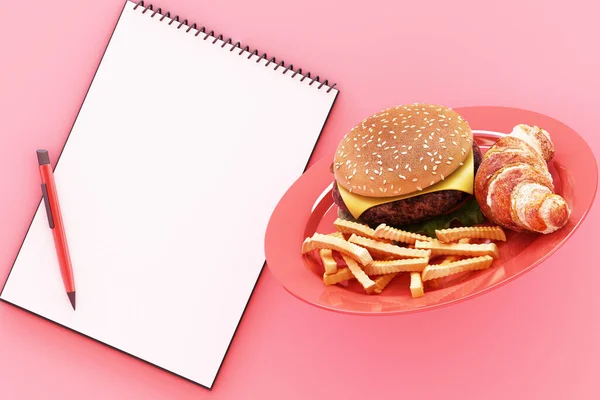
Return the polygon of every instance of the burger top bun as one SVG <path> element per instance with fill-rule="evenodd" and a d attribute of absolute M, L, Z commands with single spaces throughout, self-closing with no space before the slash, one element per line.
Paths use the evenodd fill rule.
<path fill-rule="evenodd" d="M 371 197 L 390 197 L 410 194 L 416 191 L 420 191 L 444 179 L 462 165 L 472 149 L 472 132 L 467 122 L 457 113 L 449 108 L 438 105 L 422 104 L 413 104 L 387 109 L 365 119 L 351 130 L 340 142 L 334 157 L 334 175 L 337 182 L 348 191 L 360 195 Z"/>

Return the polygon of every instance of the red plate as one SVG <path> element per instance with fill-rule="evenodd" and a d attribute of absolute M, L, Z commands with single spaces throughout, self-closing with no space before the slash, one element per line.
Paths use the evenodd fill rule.
<path fill-rule="evenodd" d="M 469 123 L 479 144 L 484 151 L 494 142 L 489 140 L 503 133 L 509 133 L 516 124 L 523 123 L 540 126 L 549 131 L 556 148 L 555 157 L 548 165 L 555 182 L 555 190 L 571 205 L 572 213 L 569 223 L 559 231 L 548 235 L 507 232 L 507 242 L 499 244 L 501 256 L 489 269 L 459 276 L 437 288 L 426 288 L 425 296 L 413 300 L 410 294 L 407 274 L 401 274 L 379 295 L 367 295 L 355 281 L 344 287 L 337 285 L 326 287 L 322 282 L 323 268 L 317 258 L 301 257 L 301 247 L 304 239 L 316 232 L 329 233 L 335 230 L 332 224 L 337 214 L 337 207 L 333 203 L 331 195 L 332 174 L 328 171 L 334 154 L 324 157 L 303 174 L 286 193 L 273 212 L 266 232 L 265 249 L 267 264 L 274 275 L 291 294 L 308 303 L 324 309 L 351 314 L 398 314 L 427 310 L 472 298 L 504 284 L 530 270 L 551 255 L 569 238 L 584 219 L 593 202 L 598 180 L 596 161 L 589 147 L 577 133 L 558 121 L 544 115 L 522 110 L 498 107 L 470 107 L 456 109 Z"/>

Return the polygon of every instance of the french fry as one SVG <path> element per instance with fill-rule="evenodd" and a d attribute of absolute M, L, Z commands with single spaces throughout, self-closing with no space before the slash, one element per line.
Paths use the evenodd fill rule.
<path fill-rule="evenodd" d="M 461 238 L 484 239 L 506 241 L 506 237 L 502 228 L 498 226 L 492 227 L 463 227 L 440 230 L 435 231 L 437 237 L 440 241 L 448 243 L 456 241 Z"/>
<path fill-rule="evenodd" d="M 417 240 L 421 240 L 425 241 L 434 239 L 427 236 L 405 231 L 388 226 L 384 224 L 380 224 L 374 231 L 374 238 L 380 238 L 387 239 L 405 243 L 414 244 Z"/>
<path fill-rule="evenodd" d="M 340 269 L 336 273 L 330 274 L 323 274 L 323 280 L 324 284 L 328 286 L 335 284 L 354 278 L 354 276 L 349 268 L 345 267 Z"/>
<path fill-rule="evenodd" d="M 363 265 L 368 265 L 373 260 L 369 252 L 364 248 L 352 243 L 347 242 L 343 239 L 337 237 L 315 233 L 312 237 L 306 238 L 302 246 L 302 254 L 315 250 L 324 248 L 328 249 L 335 250 L 354 259 Z"/>
<path fill-rule="evenodd" d="M 443 259 L 438 265 L 446 265 L 459 260 L 463 259 L 462 257 L 454 255 L 446 255 Z M 435 289 L 440 287 L 441 283 L 442 280 L 443 282 L 443 278 L 435 278 L 437 279 L 432 279 L 428 281 L 428 286 Z M 466 239 L 468 244 L 469 239 Z"/>
<path fill-rule="evenodd" d="M 449 264 L 428 265 L 423 271 L 421 276 L 423 281 L 426 281 L 451 275 L 458 273 L 485 269 L 490 267 L 493 261 L 492 257 L 488 255 L 465 259 L 448 263 Z"/>
<path fill-rule="evenodd" d="M 461 258 L 460 256 L 452 255 L 446 255 L 440 265 L 444 265 L 449 264 L 453 262 L 461 260 Z"/>
<path fill-rule="evenodd" d="M 375 286 L 375 282 L 368 277 L 366 273 L 362 270 L 356 261 L 350 257 L 342 253 L 342 256 L 348 267 L 354 276 L 367 292 L 373 290 Z"/>
<path fill-rule="evenodd" d="M 477 256 L 482 256 L 487 255 L 495 258 L 499 258 L 499 250 L 495 243 L 483 244 L 450 243 L 422 241 L 417 241 L 415 245 L 416 249 L 425 249 L 430 250 L 432 255 L 446 255 Z"/>
<path fill-rule="evenodd" d="M 364 270 L 367 275 L 382 275 L 399 272 L 421 272 L 428 265 L 429 258 L 425 257 L 423 258 L 416 258 L 395 260 L 383 261 L 375 261 L 364 267 Z"/>
<path fill-rule="evenodd" d="M 328 275 L 336 273 L 338 269 L 336 260 L 334 259 L 333 254 L 331 249 L 319 249 L 319 255 L 323 264 L 325 272 Z"/>
<path fill-rule="evenodd" d="M 424 289 L 423 282 L 421 278 L 421 274 L 418 272 L 411 272 L 410 288 L 411 294 L 413 298 L 422 297 L 424 294 Z"/>
<path fill-rule="evenodd" d="M 382 292 L 385 288 L 398 274 L 399 273 L 389 273 L 391 274 L 387 274 L 379 276 L 374 280 L 376 287 L 374 288 L 374 292 L 378 294 L 382 293 Z"/>
<path fill-rule="evenodd" d="M 362 247 L 368 250 L 370 254 L 378 255 L 384 257 L 407 258 L 420 258 L 429 257 L 432 252 L 428 250 L 412 249 L 398 246 L 387 243 L 382 243 L 372 239 L 366 238 L 353 234 L 348 240 L 349 242 Z M 367 263 L 362 265 L 368 265 Z"/>
<path fill-rule="evenodd" d="M 345 220 L 338 218 L 333 223 L 337 230 L 342 233 L 347 234 L 356 234 L 363 237 L 374 238 L 374 230 L 368 226 L 355 222 Z"/>

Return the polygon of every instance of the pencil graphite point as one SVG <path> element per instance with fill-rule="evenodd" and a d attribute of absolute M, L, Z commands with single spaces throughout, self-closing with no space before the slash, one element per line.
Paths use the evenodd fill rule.
<path fill-rule="evenodd" d="M 76 309 L 76 300 L 75 293 L 74 291 L 72 292 L 67 292 L 67 294 L 74 310 Z"/>

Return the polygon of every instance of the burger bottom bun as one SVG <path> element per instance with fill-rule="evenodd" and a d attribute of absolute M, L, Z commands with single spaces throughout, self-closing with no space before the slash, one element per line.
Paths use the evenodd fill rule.
<path fill-rule="evenodd" d="M 452 211 L 471 195 L 460 191 L 452 190 L 448 190 L 429 193 L 418 196 L 379 205 L 366 210 L 358 219 L 354 219 L 352 215 L 344 203 L 337 186 L 333 184 L 333 199 L 339 210 L 338 216 L 344 219 L 356 221 L 370 226 L 374 228 L 383 223 L 390 226 L 399 226 L 422 222 L 437 216 L 445 214 Z M 478 145 L 473 142 L 473 149 L 475 174 L 482 160 L 482 154 Z"/>

